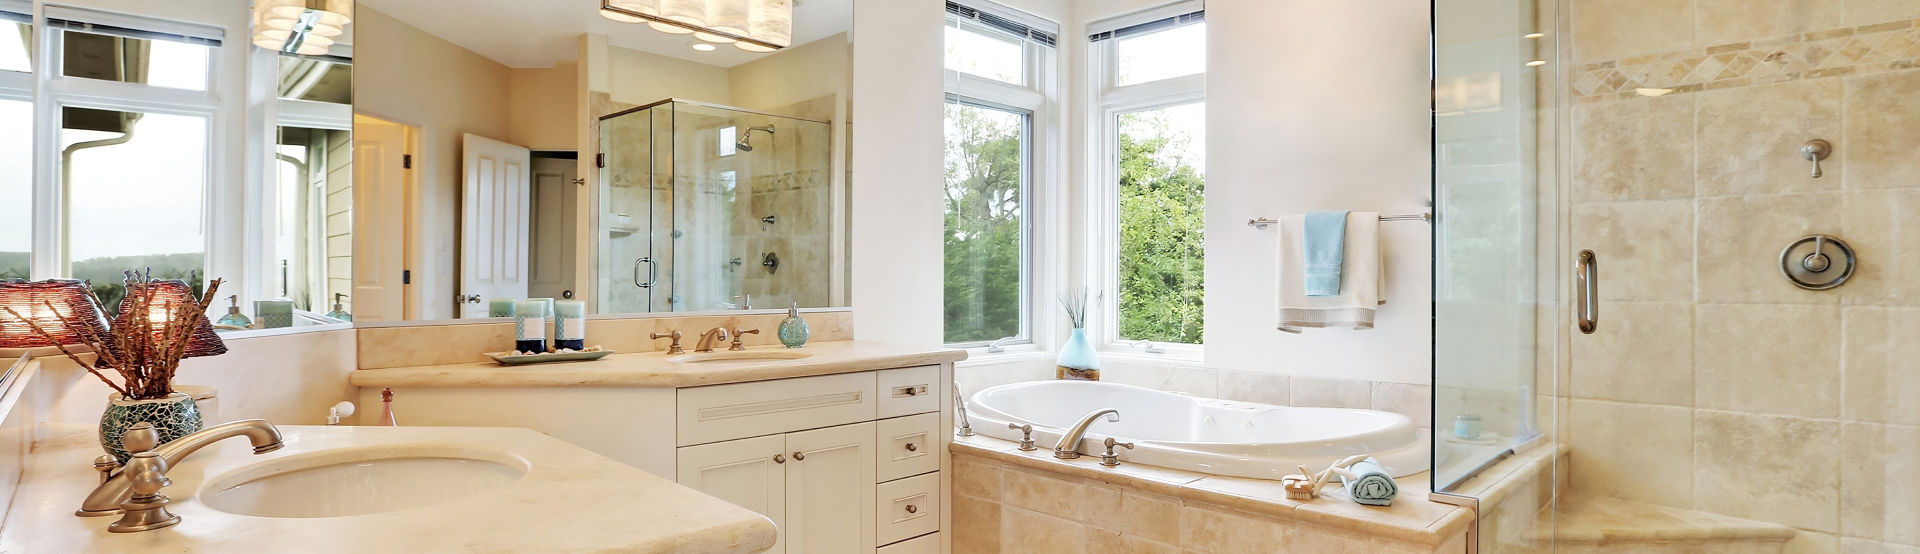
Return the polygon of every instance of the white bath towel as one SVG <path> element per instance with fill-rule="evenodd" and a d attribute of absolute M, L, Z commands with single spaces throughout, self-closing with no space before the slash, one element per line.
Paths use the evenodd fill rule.
<path fill-rule="evenodd" d="M 1295 334 L 1306 328 L 1335 328 L 1372 329 L 1377 306 L 1385 303 L 1382 254 L 1379 242 L 1379 213 L 1354 211 L 1349 213 L 1345 231 L 1342 287 L 1338 296 L 1308 297 L 1305 290 L 1304 215 L 1281 216 L 1277 225 L 1278 259 L 1278 330 Z"/>

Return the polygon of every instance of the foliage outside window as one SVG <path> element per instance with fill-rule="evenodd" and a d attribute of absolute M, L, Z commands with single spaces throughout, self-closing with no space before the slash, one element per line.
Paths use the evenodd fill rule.
<path fill-rule="evenodd" d="M 1118 335 L 1124 339 L 1196 344 L 1201 343 L 1203 327 L 1205 178 L 1199 156 L 1204 151 L 1195 129 L 1204 123 L 1204 104 L 1191 104 L 1119 115 L 1118 221 Z"/>
<path fill-rule="evenodd" d="M 950 343 L 978 342 L 1022 335 L 1023 235 L 1023 156 L 1027 114 L 951 102 L 946 105 L 945 138 L 945 275 L 944 302 L 945 340 Z"/>

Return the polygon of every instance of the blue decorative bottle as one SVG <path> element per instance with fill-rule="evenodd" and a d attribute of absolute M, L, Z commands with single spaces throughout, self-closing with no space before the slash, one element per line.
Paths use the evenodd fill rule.
<path fill-rule="evenodd" d="M 806 343 L 810 336 L 810 329 L 808 323 L 799 316 L 797 309 L 797 300 L 791 306 L 787 317 L 783 320 L 778 329 L 778 336 L 781 342 L 788 348 L 800 348 Z"/>

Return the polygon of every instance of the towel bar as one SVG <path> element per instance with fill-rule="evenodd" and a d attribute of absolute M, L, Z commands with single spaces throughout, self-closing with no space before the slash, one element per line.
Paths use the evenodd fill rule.
<path fill-rule="evenodd" d="M 1379 217 L 1379 221 L 1432 221 L 1432 215 L 1429 211 L 1424 213 L 1399 215 L 1383 215 Z M 1251 227 L 1260 230 L 1265 230 L 1269 226 L 1279 222 L 1276 220 L 1266 218 L 1250 219 L 1247 224 Z"/>

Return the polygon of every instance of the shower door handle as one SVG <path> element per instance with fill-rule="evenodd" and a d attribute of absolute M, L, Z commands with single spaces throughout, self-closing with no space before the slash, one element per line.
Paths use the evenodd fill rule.
<path fill-rule="evenodd" d="M 655 286 L 657 282 L 657 262 L 650 257 L 643 257 L 636 260 L 633 269 L 633 278 L 638 288 L 649 289 Z M 643 283 L 640 279 L 640 267 L 643 262 L 649 266 L 647 281 Z"/>
<path fill-rule="evenodd" d="M 1575 313 L 1577 326 L 1583 334 L 1592 334 L 1598 329 L 1599 313 L 1597 255 L 1591 250 L 1582 250 L 1577 257 L 1575 271 Z"/>

